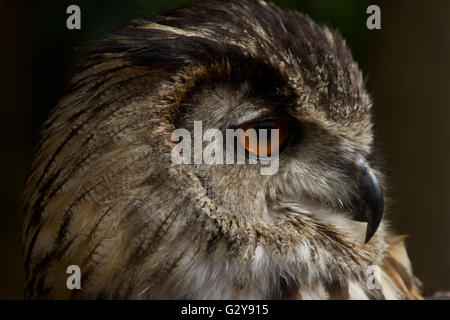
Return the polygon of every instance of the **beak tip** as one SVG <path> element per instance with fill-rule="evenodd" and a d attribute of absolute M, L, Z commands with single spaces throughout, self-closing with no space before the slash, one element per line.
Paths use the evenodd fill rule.
<path fill-rule="evenodd" d="M 363 190 L 363 196 L 364 208 L 362 212 L 363 220 L 367 222 L 367 226 L 365 240 L 365 245 L 369 242 L 376 232 L 382 220 L 384 208 L 384 202 L 383 191 L 379 182 L 377 178 L 373 172 L 369 168 L 365 168 L 361 177 L 360 178 L 360 182 L 361 190 Z"/>
<path fill-rule="evenodd" d="M 379 203 L 377 210 L 366 215 L 367 220 L 367 224 L 365 240 L 365 244 L 367 244 L 371 239 L 374 235 L 378 229 L 381 223 L 383 215 L 383 201 L 381 201 L 381 207 Z"/>
<path fill-rule="evenodd" d="M 369 231 L 369 227 L 367 227 L 366 232 L 364 243 L 365 244 L 366 244 L 370 241 L 373 236 L 375 232 L 371 231 L 373 230 Z"/>

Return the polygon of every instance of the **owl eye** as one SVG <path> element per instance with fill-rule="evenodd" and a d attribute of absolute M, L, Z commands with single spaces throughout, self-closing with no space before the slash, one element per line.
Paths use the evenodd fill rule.
<path fill-rule="evenodd" d="M 274 154 L 279 154 L 286 146 L 290 137 L 291 125 L 292 125 L 290 120 L 285 118 L 278 118 L 274 119 L 270 119 L 246 124 L 241 127 L 242 131 L 239 132 L 237 136 L 238 142 L 245 150 L 250 155 L 263 158 L 272 156 Z M 276 139 L 276 135 L 274 135 L 273 129 L 278 129 L 278 139 Z"/>

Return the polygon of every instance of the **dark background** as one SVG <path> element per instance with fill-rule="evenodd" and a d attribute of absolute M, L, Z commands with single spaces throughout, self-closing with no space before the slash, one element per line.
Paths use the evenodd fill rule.
<path fill-rule="evenodd" d="M 444 0 L 424 1 L 307 0 L 285 1 L 275 1 L 283 7 L 301 10 L 316 20 L 328 24 L 342 32 L 367 78 L 367 85 L 375 101 L 376 130 L 388 163 L 391 190 L 390 195 L 394 200 L 394 207 L 390 215 L 393 225 L 399 232 L 409 235 L 408 248 L 415 272 L 427 284 L 436 288 L 450 288 L 450 148 L 450 1 Z M 73 48 L 105 36 L 134 17 L 163 11 L 190 1 L 170 0 L 77 1 L 73 0 L 35 1 L 0 0 L 0 189 L 0 298 L 21 298 L 23 285 L 22 257 L 20 241 L 20 220 L 21 194 L 23 183 L 40 127 L 50 109 L 58 102 L 77 63 L 82 62 L 84 56 Z M 382 29 L 371 31 L 366 28 L 366 7 L 372 3 L 381 6 Z M 75 3 L 81 7 L 81 30 L 67 30 L 66 25 L 66 7 Z"/>

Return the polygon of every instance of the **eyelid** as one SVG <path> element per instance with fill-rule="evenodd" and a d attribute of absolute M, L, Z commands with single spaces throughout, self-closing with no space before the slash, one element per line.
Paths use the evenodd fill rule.
<path fill-rule="evenodd" d="M 273 114 L 273 109 L 263 106 L 257 106 L 253 103 L 243 103 L 238 106 L 238 110 L 232 111 L 232 115 L 235 119 L 234 124 L 228 124 L 232 126 L 228 128 L 236 129 L 246 124 L 251 123 L 257 122 L 261 120 L 270 118 Z"/>
<path fill-rule="evenodd" d="M 294 121 L 291 117 L 284 115 L 280 115 L 278 116 L 273 114 L 269 116 L 263 116 L 246 121 L 234 127 L 234 129 L 242 128 L 242 127 L 254 124 L 276 120 L 285 120 L 289 122 L 290 126 L 293 126 L 294 122 Z"/>

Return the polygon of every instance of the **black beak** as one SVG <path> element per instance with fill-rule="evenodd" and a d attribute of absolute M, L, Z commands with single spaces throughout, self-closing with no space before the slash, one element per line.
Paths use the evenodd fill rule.
<path fill-rule="evenodd" d="M 354 208 L 355 220 L 367 223 L 365 242 L 366 243 L 370 240 L 377 230 L 381 222 L 384 208 L 384 200 L 382 188 L 377 178 L 372 170 L 368 166 L 365 161 L 358 159 L 357 164 L 358 169 L 357 172 L 357 181 L 359 198 L 356 202 L 357 204 Z"/>

